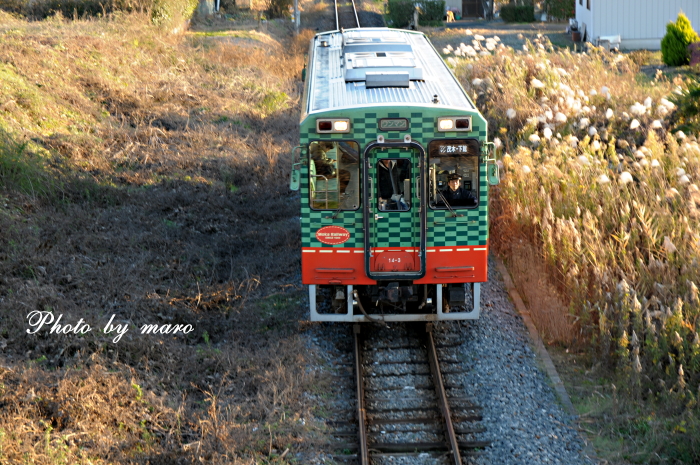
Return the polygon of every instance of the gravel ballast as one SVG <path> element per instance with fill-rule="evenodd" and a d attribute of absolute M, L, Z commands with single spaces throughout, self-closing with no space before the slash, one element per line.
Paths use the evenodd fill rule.
<path fill-rule="evenodd" d="M 483 419 L 479 424 L 487 431 L 473 435 L 475 440 L 490 441 L 491 445 L 474 457 L 463 457 L 463 462 L 472 464 L 562 464 L 571 465 L 596 463 L 585 456 L 583 439 L 575 428 L 574 419 L 560 405 L 549 379 L 532 347 L 526 327 L 509 298 L 500 274 L 497 270 L 494 261 L 489 262 L 489 282 L 481 284 L 481 317 L 475 321 L 436 323 L 435 337 L 462 341 L 449 352 L 457 355 L 460 363 L 450 363 L 449 373 L 443 375 L 446 383 L 463 391 L 454 395 L 467 397 L 474 404 L 480 406 Z M 349 325 L 320 324 L 309 331 L 310 347 L 327 362 L 319 368 L 323 376 L 336 377 L 341 363 L 343 373 L 352 362 Z M 332 396 L 324 400 L 333 411 L 345 410 L 350 414 L 355 408 L 353 379 L 336 379 Z M 316 456 L 312 463 L 343 463 L 328 456 Z M 418 456 L 408 461 L 412 464 L 433 463 L 432 458 Z M 400 349 L 397 360 L 406 358 Z"/>
<path fill-rule="evenodd" d="M 483 418 L 482 425 L 487 429 L 479 438 L 493 442 L 475 462 L 481 464 L 586 464 L 595 463 L 583 454 L 584 443 L 573 423 L 573 418 L 562 409 L 531 347 L 529 337 L 522 319 L 515 310 L 493 261 L 489 265 L 489 282 L 482 284 L 482 311 L 479 321 L 462 323 L 459 330 L 465 337 L 462 349 L 466 356 L 465 364 L 472 367 L 461 378 L 461 383 L 474 402 L 482 407 Z"/>

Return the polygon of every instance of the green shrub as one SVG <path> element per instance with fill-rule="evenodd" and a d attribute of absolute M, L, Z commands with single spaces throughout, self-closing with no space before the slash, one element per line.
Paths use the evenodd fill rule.
<path fill-rule="evenodd" d="M 673 66 L 681 66 L 689 63 L 688 45 L 693 42 L 700 40 L 697 33 L 693 29 L 689 20 L 683 13 L 679 13 L 676 23 L 669 22 L 666 27 L 666 33 L 661 42 L 662 59 L 666 65 Z"/>
<path fill-rule="evenodd" d="M 413 0 L 389 0 L 388 7 L 387 22 L 390 27 L 399 28 L 405 28 L 411 23 L 413 16 L 413 12 L 415 8 Z"/>
<path fill-rule="evenodd" d="M 445 15 L 446 9 L 444 0 L 438 0 L 436 1 L 432 1 L 420 2 L 419 24 L 424 26 L 433 25 L 437 23 L 441 24 Z"/>
<path fill-rule="evenodd" d="M 388 5 L 387 23 L 390 27 L 399 28 L 405 28 L 412 22 L 414 12 L 416 5 L 420 5 L 419 18 L 419 24 L 425 26 L 438 26 L 442 25 L 446 9 L 444 0 L 425 1 L 405 0 L 389 0 Z"/>
<path fill-rule="evenodd" d="M 509 5 L 503 5 L 500 10 L 500 15 L 504 22 L 535 22 L 534 5 L 526 5 L 522 6 L 507 4 Z"/>
<path fill-rule="evenodd" d="M 545 0 L 545 10 L 550 17 L 555 18 L 562 19 L 566 19 L 571 18 L 575 16 L 575 0 Z"/>
<path fill-rule="evenodd" d="M 684 132 L 693 133 L 700 132 L 700 79 L 695 78 L 682 93 L 669 98 L 677 107 L 672 119 L 673 121 L 675 130 L 683 130 Z"/>
<path fill-rule="evenodd" d="M 151 12 L 151 19 L 153 23 L 159 26 L 168 27 L 177 25 L 191 18 L 199 4 L 198 0 L 154 0 Z"/>

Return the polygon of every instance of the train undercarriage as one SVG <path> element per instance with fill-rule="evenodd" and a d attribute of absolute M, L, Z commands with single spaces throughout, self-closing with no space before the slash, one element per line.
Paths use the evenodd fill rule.
<path fill-rule="evenodd" d="M 357 322 L 380 322 L 427 321 L 474 319 L 479 317 L 480 283 L 440 284 L 414 284 L 409 281 L 378 281 L 376 285 L 309 285 L 310 321 Z"/>

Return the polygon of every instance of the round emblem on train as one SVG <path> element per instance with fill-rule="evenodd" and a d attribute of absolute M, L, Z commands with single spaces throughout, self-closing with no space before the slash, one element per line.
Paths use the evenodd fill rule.
<path fill-rule="evenodd" d="M 346 229 L 342 227 L 330 225 L 321 228 L 316 232 L 316 236 L 317 240 L 325 244 L 330 245 L 336 245 L 341 244 L 347 241 L 350 237 L 350 232 Z"/>

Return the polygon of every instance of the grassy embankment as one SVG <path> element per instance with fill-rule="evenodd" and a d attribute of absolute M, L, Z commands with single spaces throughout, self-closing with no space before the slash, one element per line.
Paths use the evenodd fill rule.
<path fill-rule="evenodd" d="M 314 374 L 305 370 L 309 355 L 295 323 L 303 316 L 302 293 L 298 286 L 298 201 L 287 193 L 288 154 L 297 141 L 299 74 L 309 35 L 294 41 L 287 30 L 271 21 L 268 33 L 249 32 L 244 39 L 216 33 L 171 35 L 154 28 L 144 16 L 115 15 L 106 20 L 25 22 L 0 12 L 0 406 L 0 463 L 268 463 L 284 463 L 317 446 L 311 401 L 303 395 L 318 390 Z M 63 324 L 74 325 L 82 318 L 92 329 L 84 334 L 27 333 L 31 311 L 51 312 Z M 139 334 L 143 324 L 194 326 L 190 334 Z M 129 327 L 117 344 L 102 329 L 113 315 L 114 323 Z"/>
<path fill-rule="evenodd" d="M 574 354 L 563 360 L 572 398 L 582 413 L 582 423 L 602 456 L 608 460 L 641 463 L 697 463 L 700 459 L 700 305 L 697 286 L 700 282 L 700 149 L 697 135 L 673 132 L 676 107 L 667 100 L 687 85 L 682 69 L 649 77 L 640 72 L 639 60 L 649 54 L 610 54 L 594 49 L 584 55 L 553 48 L 544 37 L 518 50 L 480 40 L 481 49 L 470 49 L 472 37 L 450 38 L 438 33 L 447 60 L 486 116 L 502 163 L 502 184 L 493 190 L 491 244 L 507 261 L 519 284 L 544 340 Z"/>

